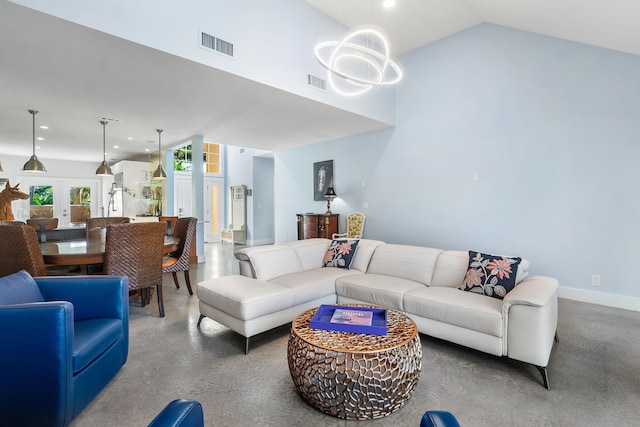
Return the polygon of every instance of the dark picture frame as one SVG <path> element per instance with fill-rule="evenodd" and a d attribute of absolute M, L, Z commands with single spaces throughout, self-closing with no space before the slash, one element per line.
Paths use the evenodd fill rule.
<path fill-rule="evenodd" d="M 333 186 L 333 160 L 327 160 L 329 161 L 315 162 L 313 165 L 313 186 L 314 201 L 326 201 L 324 195 L 328 187 Z"/>

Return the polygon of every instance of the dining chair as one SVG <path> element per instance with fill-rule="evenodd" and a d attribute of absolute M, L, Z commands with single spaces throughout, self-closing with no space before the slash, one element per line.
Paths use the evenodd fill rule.
<path fill-rule="evenodd" d="M 58 226 L 58 218 L 31 218 L 26 220 L 26 224 L 31 227 L 35 229 L 38 233 L 39 239 L 41 243 L 46 243 L 46 231 L 56 229 Z"/>
<path fill-rule="evenodd" d="M 179 238 L 178 249 L 170 254 L 164 259 L 162 267 L 163 273 L 172 273 L 173 279 L 176 287 L 178 290 L 180 286 L 176 272 L 183 271 L 189 294 L 193 295 L 189 274 L 191 248 L 194 242 L 196 229 L 197 219 L 193 217 L 185 217 L 183 218 L 178 218 L 173 229 L 173 237 Z"/>
<path fill-rule="evenodd" d="M 166 224 L 159 222 L 142 222 L 138 223 L 110 224 L 107 228 L 104 264 L 104 273 L 108 275 L 118 275 L 127 276 L 129 280 L 129 291 L 140 291 L 142 306 L 146 306 L 149 301 L 151 288 L 155 287 L 157 293 L 159 313 L 160 317 L 165 317 L 162 290 L 162 272 L 164 239 L 166 230 Z"/>
<path fill-rule="evenodd" d="M 167 234 L 168 236 L 172 236 L 177 221 L 179 217 L 177 216 L 159 216 L 158 220 L 162 222 L 166 222 L 167 224 Z"/>
<path fill-rule="evenodd" d="M 0 277 L 15 273 L 21 270 L 26 270 L 32 277 L 47 276 L 47 269 L 40 249 L 36 231 L 32 228 L 27 226 L 23 223 L 22 225 L 0 225 Z"/>
<path fill-rule="evenodd" d="M 100 229 L 103 229 L 107 227 L 107 225 L 115 224 L 130 223 L 130 217 L 92 217 L 86 219 L 86 235 L 87 239 L 99 237 L 100 233 Z"/>

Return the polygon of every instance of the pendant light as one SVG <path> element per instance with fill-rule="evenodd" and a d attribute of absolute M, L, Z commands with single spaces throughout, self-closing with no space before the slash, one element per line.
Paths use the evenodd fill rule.
<path fill-rule="evenodd" d="M 33 153 L 30 159 L 23 165 L 22 171 L 28 172 L 32 172 L 41 173 L 46 172 L 46 169 L 42 162 L 39 161 L 35 153 L 35 115 L 39 112 L 35 110 L 28 110 L 32 116 L 33 134 Z"/>
<path fill-rule="evenodd" d="M 106 134 L 105 128 L 108 122 L 103 120 L 99 122 L 103 125 L 103 160 L 101 164 L 96 171 L 96 175 L 105 176 L 110 176 L 114 174 L 106 161 L 106 141 L 105 132 Z"/>
<path fill-rule="evenodd" d="M 161 129 L 155 129 L 158 133 L 159 144 L 158 157 L 158 161 L 159 163 L 157 168 L 154 172 L 153 175 L 153 179 L 166 179 L 167 177 L 166 173 L 162 166 L 161 142 L 161 134 L 163 130 Z"/>

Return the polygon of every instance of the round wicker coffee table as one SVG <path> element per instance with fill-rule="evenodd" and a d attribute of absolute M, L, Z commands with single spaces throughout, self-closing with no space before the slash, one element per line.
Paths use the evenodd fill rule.
<path fill-rule="evenodd" d="M 298 392 L 309 404 L 326 413 L 342 419 L 371 419 L 382 418 L 401 408 L 410 397 L 417 385 L 420 376 L 422 352 L 419 335 L 414 321 L 404 314 L 394 310 L 388 310 L 387 336 L 312 329 L 308 326 L 317 308 L 313 308 L 302 313 L 294 319 L 288 343 L 288 362 L 291 376 Z"/>

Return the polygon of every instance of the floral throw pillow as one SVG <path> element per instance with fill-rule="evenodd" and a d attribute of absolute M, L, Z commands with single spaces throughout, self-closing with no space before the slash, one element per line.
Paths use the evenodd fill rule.
<path fill-rule="evenodd" d="M 510 257 L 486 254 L 474 251 L 469 251 L 469 265 L 463 283 L 459 288 L 464 291 L 468 291 L 482 294 L 499 299 L 503 299 L 505 295 L 515 287 L 518 267 L 522 260 L 520 257 Z"/>
<path fill-rule="evenodd" d="M 357 248 L 359 240 L 332 240 L 323 260 L 323 267 L 335 267 L 349 269 Z"/>

